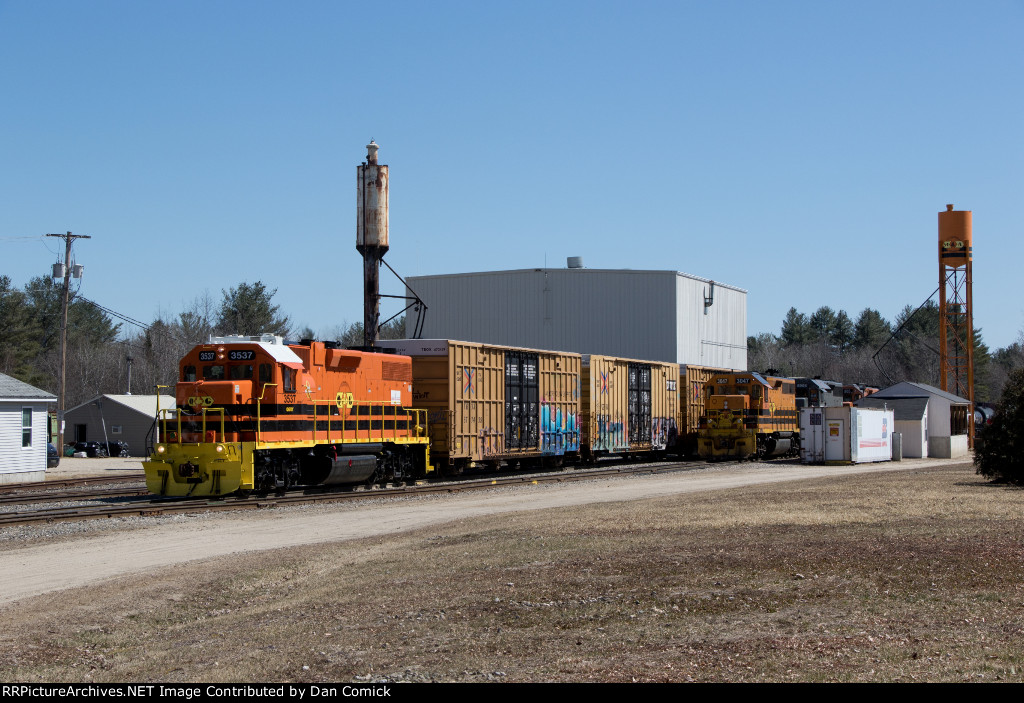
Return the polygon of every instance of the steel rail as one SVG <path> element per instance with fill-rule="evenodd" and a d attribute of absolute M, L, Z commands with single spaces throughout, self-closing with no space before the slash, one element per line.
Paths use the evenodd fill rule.
<path fill-rule="evenodd" d="M 553 472 L 495 475 L 469 479 L 418 481 L 412 484 L 383 487 L 352 487 L 342 490 L 308 488 L 280 495 L 229 496 L 216 499 L 207 498 L 191 499 L 167 498 L 130 499 L 124 503 L 52 508 L 0 513 L 0 527 L 38 523 L 51 523 L 105 518 L 148 517 L 187 512 L 204 512 L 226 510 L 255 510 L 325 502 L 335 502 L 444 493 L 454 493 L 506 486 L 572 482 L 631 475 L 676 473 L 744 463 L 738 462 L 672 461 L 657 463 L 626 463 L 607 467 L 589 468 Z"/>

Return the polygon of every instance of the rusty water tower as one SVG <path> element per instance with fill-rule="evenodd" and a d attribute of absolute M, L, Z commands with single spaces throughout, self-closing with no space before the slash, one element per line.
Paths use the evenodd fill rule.
<path fill-rule="evenodd" d="M 389 225 L 388 204 L 388 166 L 378 164 L 377 157 L 379 146 L 372 140 L 367 146 L 367 160 L 357 167 L 357 250 L 364 258 L 364 347 L 373 347 L 378 335 L 380 298 L 379 273 L 381 260 L 389 248 L 388 229 Z"/>

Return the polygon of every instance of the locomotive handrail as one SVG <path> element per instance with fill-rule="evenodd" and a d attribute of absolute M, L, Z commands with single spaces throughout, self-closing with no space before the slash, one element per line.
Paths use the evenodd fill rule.
<path fill-rule="evenodd" d="M 179 445 L 183 443 L 182 420 L 183 412 L 178 408 L 159 408 L 157 421 L 162 427 L 161 436 L 163 443 L 174 443 Z M 215 435 L 214 441 L 224 442 L 226 438 L 226 421 L 224 408 L 212 408 L 203 407 L 201 411 L 202 417 L 200 439 L 199 444 L 206 440 L 207 422 L 207 412 L 219 413 L 220 417 L 219 441 Z M 166 424 L 169 419 L 176 419 L 177 430 L 172 441 L 167 440 L 168 434 L 166 430 Z"/>
<path fill-rule="evenodd" d="M 266 391 L 270 387 L 277 387 L 278 384 L 274 383 L 264 383 L 260 395 L 256 400 L 256 441 L 261 442 L 261 404 Z"/>
<path fill-rule="evenodd" d="M 344 406 L 346 412 L 335 417 L 329 410 L 321 416 L 318 409 L 323 406 L 333 406 L 340 402 L 336 399 L 313 399 L 312 438 L 315 443 L 324 431 L 319 428 L 319 420 L 325 416 L 327 421 L 326 442 L 331 443 L 335 441 L 379 441 L 417 438 L 427 442 L 429 438 L 426 422 L 427 410 L 396 405 L 383 401 L 352 401 L 351 406 Z M 260 396 L 256 399 L 256 442 L 263 442 L 261 406 L 267 388 L 278 384 L 265 384 Z M 380 408 L 380 429 L 375 431 L 373 427 L 374 417 L 372 408 Z M 406 423 L 406 436 L 400 435 L 399 415 L 403 416 L 402 421 Z M 389 417 L 382 411 L 386 407 L 392 407 L 397 410 Z M 366 413 L 352 412 L 352 408 L 368 408 Z M 366 417 L 366 428 L 360 428 L 361 417 Z M 354 421 L 351 431 L 346 426 L 346 421 Z"/>
<path fill-rule="evenodd" d="M 174 436 L 174 442 L 180 444 L 181 436 L 181 411 L 176 408 L 157 408 L 157 423 L 160 430 L 157 445 L 162 441 L 166 443 L 168 435 L 166 428 L 166 424 L 169 419 L 177 418 L 177 432 Z M 173 413 L 173 417 L 167 417 Z"/>
<path fill-rule="evenodd" d="M 318 432 L 317 405 L 325 405 L 336 404 L 338 401 L 324 400 L 313 400 L 313 441 L 316 442 Z M 331 435 L 331 415 L 329 409 L 326 414 L 327 416 L 327 435 L 326 439 L 328 444 L 332 442 Z"/>
<path fill-rule="evenodd" d="M 220 414 L 220 438 L 218 441 L 215 435 L 215 441 L 225 442 L 226 438 L 225 425 L 226 421 L 225 416 L 225 411 L 223 407 L 212 408 L 203 407 L 202 410 L 202 432 L 201 436 L 204 442 L 205 441 L 206 435 L 207 412 L 218 413 Z"/>

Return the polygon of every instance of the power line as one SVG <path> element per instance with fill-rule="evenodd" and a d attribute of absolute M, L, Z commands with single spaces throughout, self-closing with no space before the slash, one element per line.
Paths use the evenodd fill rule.
<path fill-rule="evenodd" d="M 94 306 L 105 313 L 130 324 L 137 326 L 145 330 L 149 331 L 153 328 L 149 325 L 141 322 L 104 306 L 83 296 L 79 295 L 76 299 Z"/>

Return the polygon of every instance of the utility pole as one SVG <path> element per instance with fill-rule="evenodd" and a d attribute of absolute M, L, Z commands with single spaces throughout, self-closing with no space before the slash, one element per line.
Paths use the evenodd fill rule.
<path fill-rule="evenodd" d="M 58 407 L 58 439 L 59 453 L 63 454 L 64 440 L 64 423 L 66 380 L 66 347 L 70 281 L 72 274 L 71 263 L 71 256 L 72 244 L 75 239 L 91 239 L 89 235 L 74 235 L 69 231 L 64 234 L 47 234 L 48 237 L 59 237 L 65 241 L 65 251 L 62 302 L 62 315 L 60 345 L 60 369 Z M 81 277 L 80 271 L 77 276 L 77 279 Z"/>

